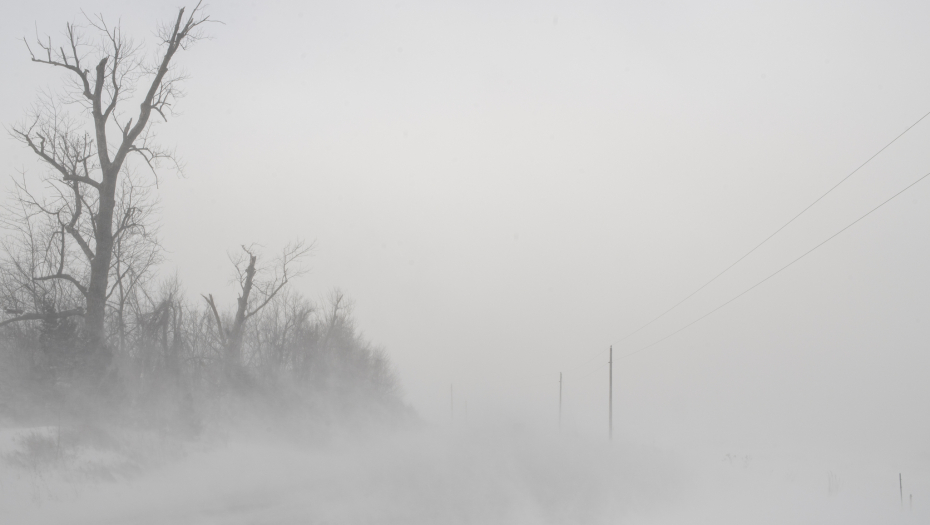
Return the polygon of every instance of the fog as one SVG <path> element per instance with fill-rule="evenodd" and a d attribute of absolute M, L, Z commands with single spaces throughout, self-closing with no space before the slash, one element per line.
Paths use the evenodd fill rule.
<path fill-rule="evenodd" d="M 760 456 L 698 457 L 619 440 L 612 444 L 554 435 L 527 428 L 500 427 L 491 429 L 425 430 L 380 436 L 377 440 L 349 438 L 323 446 L 294 445 L 269 435 L 202 445 L 179 460 L 123 483 L 69 479 L 48 473 L 26 483 L 5 473 L 4 513 L 30 523 L 617 523 L 819 523 L 924 523 L 928 513 L 920 506 L 899 508 L 896 487 L 882 479 L 888 472 L 858 463 L 827 472 L 818 462 Z M 907 479 L 910 490 L 926 487 L 927 479 Z"/>
<path fill-rule="evenodd" d="M 152 210 L 162 254 L 153 269 L 137 344 L 113 355 L 119 383 L 101 409 L 60 378 L 37 383 L 19 369 L 46 340 L 37 321 L 5 325 L 0 393 L 0 515 L 25 523 L 920 523 L 930 517 L 928 300 L 930 180 L 909 186 L 930 171 L 930 71 L 924 64 L 929 6 L 911 2 L 383 2 L 228 2 L 207 5 L 203 38 L 173 57 L 183 95 L 157 129 L 157 141 L 178 154 L 184 174 L 168 166 L 151 173 L 143 162 L 126 169 L 159 200 Z M 0 29 L 0 120 L 9 132 L 0 143 L 0 188 L 6 200 L 23 180 L 40 193 L 49 170 L 15 134 L 39 94 L 61 92 L 66 71 L 32 62 L 22 37 L 64 39 L 65 24 L 98 12 L 157 55 L 157 25 L 178 17 L 174 2 L 55 1 L 4 5 Z M 193 364 L 219 346 L 205 298 L 215 299 L 217 319 L 233 320 L 241 282 L 230 259 L 258 253 L 265 286 L 283 282 L 274 258 L 299 238 L 312 248 L 288 280 L 288 295 L 256 318 L 245 342 L 247 377 L 238 383 L 218 367 Z M 176 305 L 173 332 L 190 338 L 182 371 L 169 381 L 151 357 L 164 341 L 144 330 L 160 304 Z M 296 310 L 307 323 L 286 366 L 263 353 Z M 19 296 L 3 264 L 3 302 Z M 55 292 L 60 312 L 73 292 Z M 4 218 L 5 240 L 16 231 Z"/>

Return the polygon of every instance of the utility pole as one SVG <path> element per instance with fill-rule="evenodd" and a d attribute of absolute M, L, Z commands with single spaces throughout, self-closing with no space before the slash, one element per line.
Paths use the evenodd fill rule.
<path fill-rule="evenodd" d="M 559 425 L 559 430 L 561 430 L 562 422 L 562 372 L 560 372 L 559 387 L 559 417 L 558 421 Z"/>
<path fill-rule="evenodd" d="M 610 346 L 609 371 L 609 440 L 612 441 L 613 426 L 612 419 L 613 414 L 612 401 L 613 400 L 612 391 L 612 345 Z"/>
<path fill-rule="evenodd" d="M 454 385 L 450 384 L 450 421 L 454 421 L 454 397 L 453 386 Z"/>
<path fill-rule="evenodd" d="M 899 485 L 900 497 L 901 507 L 903 511 L 903 482 L 902 475 L 903 474 L 899 473 Z"/>

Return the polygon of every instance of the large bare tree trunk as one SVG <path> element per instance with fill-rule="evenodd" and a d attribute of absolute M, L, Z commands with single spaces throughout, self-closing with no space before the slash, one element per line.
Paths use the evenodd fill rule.
<path fill-rule="evenodd" d="M 96 238 L 96 252 L 90 263 L 90 277 L 86 297 L 85 326 L 88 348 L 93 353 L 99 353 L 107 361 L 109 356 L 105 354 L 106 340 L 105 322 L 106 316 L 106 303 L 113 249 L 113 237 L 112 226 L 115 201 L 116 173 L 112 177 L 112 182 L 108 183 L 107 173 L 105 173 L 99 202 Z"/>
<path fill-rule="evenodd" d="M 108 299 L 113 281 L 120 284 L 124 274 L 113 275 L 114 243 L 132 226 L 138 211 L 130 204 L 121 208 L 117 199 L 120 177 L 130 154 L 139 154 L 154 171 L 160 159 L 171 158 L 170 154 L 150 143 L 149 125 L 153 110 L 165 118 L 179 94 L 177 84 L 184 76 L 169 73 L 169 66 L 176 52 L 198 38 L 195 30 L 208 20 L 198 3 L 186 18 L 184 8 L 179 9 L 175 22 L 159 30 L 163 52 L 153 65 L 124 34 L 119 26 L 108 26 L 101 16 L 87 19 L 89 26 L 100 33 L 102 42 L 94 69 L 86 69 L 82 61 L 89 60 L 80 30 L 70 23 L 67 27 L 65 46 L 55 46 L 49 41 L 37 40 L 38 54 L 29 46 L 32 61 L 69 70 L 78 89 L 58 100 L 50 98 L 35 111 L 33 122 L 13 128 L 13 133 L 53 170 L 54 181 L 66 188 L 53 208 L 37 201 L 32 204 L 60 227 L 60 262 L 51 274 L 36 277 L 37 281 L 55 279 L 68 282 L 81 292 L 85 300 L 84 318 L 85 356 L 90 367 L 101 373 L 109 364 L 106 325 Z M 85 111 L 81 116 L 91 116 L 93 132 L 68 115 L 66 107 L 72 100 L 80 102 Z M 134 90 L 143 94 L 133 119 L 121 105 Z M 85 263 L 81 269 L 72 268 L 70 254 L 73 249 Z M 66 237 L 75 248 L 65 247 Z"/>
<path fill-rule="evenodd" d="M 249 262 L 245 271 L 245 276 L 242 286 L 242 292 L 240 296 L 237 300 L 237 310 L 234 319 L 233 325 L 230 330 L 229 340 L 227 346 L 228 362 L 236 364 L 241 363 L 242 357 L 242 348 L 245 329 L 245 324 L 248 315 L 249 299 L 253 288 L 257 257 L 255 254 L 249 253 Z"/>

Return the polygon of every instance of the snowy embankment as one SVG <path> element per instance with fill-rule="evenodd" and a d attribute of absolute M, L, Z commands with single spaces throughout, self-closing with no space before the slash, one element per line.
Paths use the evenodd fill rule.
<path fill-rule="evenodd" d="M 814 466 L 778 462 L 745 455 L 709 455 L 698 461 L 618 442 L 611 445 L 558 436 L 541 437 L 526 430 L 493 431 L 424 429 L 357 438 L 331 438 L 328 443 L 305 447 L 271 434 L 190 444 L 144 434 L 86 437 L 86 433 L 59 432 L 56 426 L 0 431 L 4 462 L 0 479 L 0 523 L 69 524 L 357 524 L 419 524 L 734 523 L 927 523 L 922 503 L 900 510 L 895 486 L 877 482 L 878 475 L 825 472 Z"/>

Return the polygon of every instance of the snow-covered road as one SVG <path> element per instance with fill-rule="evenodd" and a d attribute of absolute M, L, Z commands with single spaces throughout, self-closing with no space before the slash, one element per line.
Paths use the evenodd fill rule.
<path fill-rule="evenodd" d="M 899 508 L 895 483 L 882 483 L 875 474 L 821 471 L 817 466 L 779 462 L 763 457 L 729 455 L 689 459 L 655 449 L 623 443 L 606 444 L 556 436 L 540 438 L 525 431 L 449 431 L 422 429 L 363 439 L 332 439 L 329 443 L 306 447 L 272 436 L 252 436 L 188 448 L 185 455 L 146 471 L 123 471 L 108 479 L 80 471 L 81 452 L 71 459 L 70 469 L 10 464 L 10 451 L 22 442 L 23 430 L 0 433 L 6 459 L 0 479 L 0 522 L 39 524 L 210 524 L 421 524 L 734 523 L 927 523 L 926 505 L 919 499 L 913 511 Z M 54 433 L 53 427 L 28 431 Z M 115 455 L 109 464 L 119 465 Z"/>

